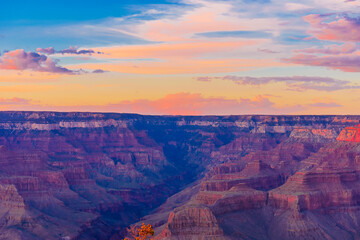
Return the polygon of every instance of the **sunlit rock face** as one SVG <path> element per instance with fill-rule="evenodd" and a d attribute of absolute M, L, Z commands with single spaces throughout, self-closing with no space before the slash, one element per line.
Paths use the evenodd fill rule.
<path fill-rule="evenodd" d="M 356 142 L 360 142 L 360 125 L 356 125 L 358 126 L 348 127 L 347 127 L 343 130 L 341 132 L 337 139 L 339 141 Z"/>
<path fill-rule="evenodd" d="M 129 114 L 28 112 L 0 112 L 0 239 L 121 239 L 125 227 L 142 219 L 156 226 L 156 239 L 281 239 L 300 238 L 306 235 L 317 239 L 341 236 L 349 239 L 358 237 L 358 207 L 360 195 L 359 170 L 360 159 L 358 142 L 345 139 L 357 139 L 357 133 L 351 135 L 360 118 L 355 116 L 202 116 L 194 117 L 172 116 L 145 116 Z"/>

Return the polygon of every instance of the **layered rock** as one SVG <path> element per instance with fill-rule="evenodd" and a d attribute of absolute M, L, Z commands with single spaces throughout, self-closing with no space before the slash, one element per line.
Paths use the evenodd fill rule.
<path fill-rule="evenodd" d="M 21 223 L 22 220 L 26 218 L 26 212 L 24 200 L 19 194 L 15 186 L 13 185 L 1 184 L 0 187 L 0 228 L 4 229 L 2 228 L 9 226 L 13 226 Z"/>
<path fill-rule="evenodd" d="M 299 128 L 295 128 L 291 133 L 290 135 L 290 139 L 297 139 L 309 142 L 317 143 L 333 141 L 337 138 L 338 134 L 335 129 L 319 129 Z"/>
<path fill-rule="evenodd" d="M 135 222 L 166 201 L 152 216 L 148 217 L 163 237 L 185 239 L 202 237 L 206 239 L 243 238 L 259 238 L 259 235 L 274 236 L 258 226 L 268 226 L 271 219 L 282 222 L 275 215 L 291 219 L 307 211 L 323 211 L 330 214 L 342 204 L 344 211 L 357 207 L 357 167 L 360 162 L 359 152 L 355 142 L 342 141 L 342 133 L 335 142 L 335 135 L 345 128 L 359 123 L 360 117 L 354 116 L 186 116 L 144 116 L 133 114 L 26 112 L 0 112 L 0 203 L 2 210 L 0 239 L 107 239 L 121 232 L 123 228 Z M 242 223 L 251 222 L 251 231 L 239 230 L 232 218 Z M 328 183 L 336 187 L 336 194 L 321 189 Z M 315 181 L 317 188 L 304 188 L 306 181 Z M 290 205 L 287 195 L 298 197 L 297 204 Z M 295 181 L 299 172 L 304 172 L 303 180 Z M 304 189 L 303 195 L 294 193 L 294 189 Z M 351 224 L 357 227 L 355 220 L 343 228 L 348 229 Z M 316 204 L 319 200 L 327 203 Z M 289 216 L 288 211 L 296 212 Z"/>
<path fill-rule="evenodd" d="M 167 223 L 165 227 L 160 236 L 156 237 L 162 239 L 180 239 L 178 240 L 187 239 L 201 239 L 205 240 L 216 239 L 224 239 L 222 230 L 219 226 L 215 217 L 211 210 L 208 207 L 196 205 L 197 206 L 187 206 L 182 208 L 178 208 L 171 212 Z"/>
<path fill-rule="evenodd" d="M 358 126 L 351 127 L 347 127 L 343 130 L 342 130 L 337 139 L 339 141 L 356 142 L 360 142 L 360 125 L 356 125 Z"/>
<path fill-rule="evenodd" d="M 200 183 L 200 191 L 190 200 L 174 210 L 179 209 L 204 206 L 211 210 L 219 227 L 223 232 L 222 239 L 356 239 L 360 237 L 360 228 L 358 224 L 360 217 L 360 146 L 356 140 L 358 127 L 346 127 L 342 130 L 336 127 L 328 129 L 320 128 L 312 129 L 303 127 L 294 129 L 286 140 L 271 149 L 251 152 L 247 155 L 213 167 Z M 167 223 L 156 228 L 158 239 L 175 239 L 181 236 L 181 226 L 177 226 L 176 234 L 172 235 L 166 228 Z M 352 123 L 359 119 L 346 119 L 342 122 L 337 118 L 334 122 L 343 124 Z M 196 217 L 192 216 L 187 221 L 183 225 L 193 222 Z"/>
<path fill-rule="evenodd" d="M 290 177 L 286 184 L 274 190 L 269 192 L 269 205 L 278 208 L 295 208 L 301 211 L 306 210 L 313 210 L 321 208 L 358 206 L 359 202 L 358 199 L 360 195 L 360 185 L 358 172 L 353 170 L 341 170 L 339 171 L 297 172 L 294 176 Z"/>

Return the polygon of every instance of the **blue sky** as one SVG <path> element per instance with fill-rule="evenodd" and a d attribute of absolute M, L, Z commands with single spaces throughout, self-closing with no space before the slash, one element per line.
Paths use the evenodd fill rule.
<path fill-rule="evenodd" d="M 95 20 L 112 17 L 121 17 L 140 12 L 142 8 L 155 7 L 155 5 L 172 4 L 177 4 L 175 1 L 159 0 L 150 1 L 146 0 L 123 0 L 119 1 L 113 0 L 89 0 L 85 1 L 73 0 L 63 0 L 59 1 L 39 0 L 34 1 L 26 0 L 15 0 L 13 1 L 1 1 L 2 14 L 0 16 L 0 22 L 15 25 L 30 25 L 34 24 L 43 25 L 50 23 L 62 23 Z"/>

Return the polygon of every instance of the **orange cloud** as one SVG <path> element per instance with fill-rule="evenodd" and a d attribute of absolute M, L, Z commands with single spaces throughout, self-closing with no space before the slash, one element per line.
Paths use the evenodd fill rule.
<path fill-rule="evenodd" d="M 164 17 L 164 18 L 145 21 L 131 27 L 130 31 L 134 33 L 139 37 L 147 40 L 157 42 L 141 45 L 114 46 L 94 48 L 95 52 L 105 53 L 95 57 L 99 59 L 111 59 L 112 62 L 108 62 L 93 64 L 86 64 L 70 67 L 73 69 L 77 68 L 92 69 L 100 68 L 104 70 L 124 73 L 139 74 L 178 74 L 207 73 L 219 73 L 241 71 L 259 67 L 268 67 L 290 65 L 286 63 L 280 63 L 274 59 L 258 59 L 259 52 L 257 49 L 263 45 L 269 44 L 270 39 L 247 39 L 236 37 L 210 38 L 196 34 L 205 32 L 228 31 L 255 31 L 272 29 L 276 30 L 279 26 L 279 20 L 275 18 L 256 18 L 250 19 L 241 17 L 232 13 L 233 5 L 228 2 L 213 2 L 198 0 L 190 0 L 196 7 L 188 10 L 175 18 Z"/>
<path fill-rule="evenodd" d="M 130 59 L 144 59 L 148 58 L 165 59 L 169 59 L 190 58 L 202 56 L 206 54 L 213 53 L 221 53 L 225 51 L 236 51 L 248 46 L 253 45 L 259 42 L 254 40 L 246 41 L 241 41 L 225 41 L 221 42 L 211 41 L 198 41 L 178 43 L 163 43 L 159 44 L 143 45 L 121 46 L 113 47 L 95 48 L 94 51 L 100 51 L 104 53 L 103 55 L 99 55 L 98 58 L 107 58 Z"/>
<path fill-rule="evenodd" d="M 265 67 L 286 66 L 290 64 L 278 62 L 272 59 L 185 59 L 178 59 L 180 60 L 166 61 L 154 61 L 122 62 L 98 64 L 87 64 L 71 66 L 75 68 L 96 69 L 100 67 L 100 68 L 107 71 L 134 74 L 202 74 L 232 72 L 243 71 L 259 67 Z"/>
<path fill-rule="evenodd" d="M 227 55 L 233 55 L 237 53 L 241 56 L 242 49 L 252 46 L 260 42 L 262 40 L 220 41 L 205 41 L 195 40 L 192 42 L 170 43 L 166 43 L 146 45 L 124 46 L 97 48 L 93 50 L 105 53 L 98 58 L 125 59 L 128 61 L 115 61 L 111 62 L 76 65 L 71 66 L 71 68 L 96 69 L 100 68 L 107 71 L 136 74 L 180 74 L 203 73 L 217 73 L 241 71 L 256 67 L 264 67 L 283 66 L 289 64 L 277 62 L 273 59 L 265 59 L 223 58 Z M 132 59 L 137 61 L 130 61 Z"/>
<path fill-rule="evenodd" d="M 32 105 L 28 99 L 13 97 L 15 98 L 6 99 L 4 98 L 0 98 L 0 110 L 4 110 L 17 109 L 20 107 L 21 108 L 26 108 Z"/>

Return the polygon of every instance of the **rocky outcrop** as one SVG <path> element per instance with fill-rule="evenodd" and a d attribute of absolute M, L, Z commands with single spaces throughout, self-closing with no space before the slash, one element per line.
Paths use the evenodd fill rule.
<path fill-rule="evenodd" d="M 211 210 L 207 206 L 196 205 L 194 206 L 188 206 L 176 209 L 170 213 L 168 221 L 165 227 L 160 236 L 156 237 L 159 239 L 175 239 L 182 240 L 201 239 L 205 240 L 216 239 L 224 239 L 222 230 L 219 226 L 215 217 Z"/>
<path fill-rule="evenodd" d="M 341 132 L 337 138 L 338 141 L 356 142 L 360 142 L 360 125 L 356 125 L 358 126 L 351 127 L 347 127 L 343 130 Z"/>
<path fill-rule="evenodd" d="M 353 170 L 342 170 L 338 171 L 297 172 L 294 176 L 290 177 L 286 184 L 274 190 L 269 192 L 269 205 L 278 208 L 291 208 L 299 209 L 300 211 L 334 207 L 344 207 L 357 206 L 359 203 L 358 199 L 360 195 L 360 188 L 359 176 L 357 172 Z"/>
<path fill-rule="evenodd" d="M 26 218 L 26 213 L 24 200 L 19 194 L 15 186 L 11 185 L 1 184 L 0 187 L 0 206 L 1 204 L 0 213 L 0 228 L 3 228 L 9 226 L 13 226 L 19 224 L 22 220 Z"/>
<path fill-rule="evenodd" d="M 226 193 L 223 197 L 214 202 L 211 207 L 215 215 L 221 215 L 234 212 L 251 209 L 259 209 L 265 207 L 267 202 L 267 196 L 266 192 L 253 189 L 249 187 L 245 184 L 238 184 L 230 189 L 230 191 Z"/>
<path fill-rule="evenodd" d="M 289 138 L 292 139 L 302 140 L 304 141 L 317 143 L 334 141 L 338 135 L 338 133 L 333 129 L 319 129 L 299 128 L 295 128 L 291 133 Z"/>

